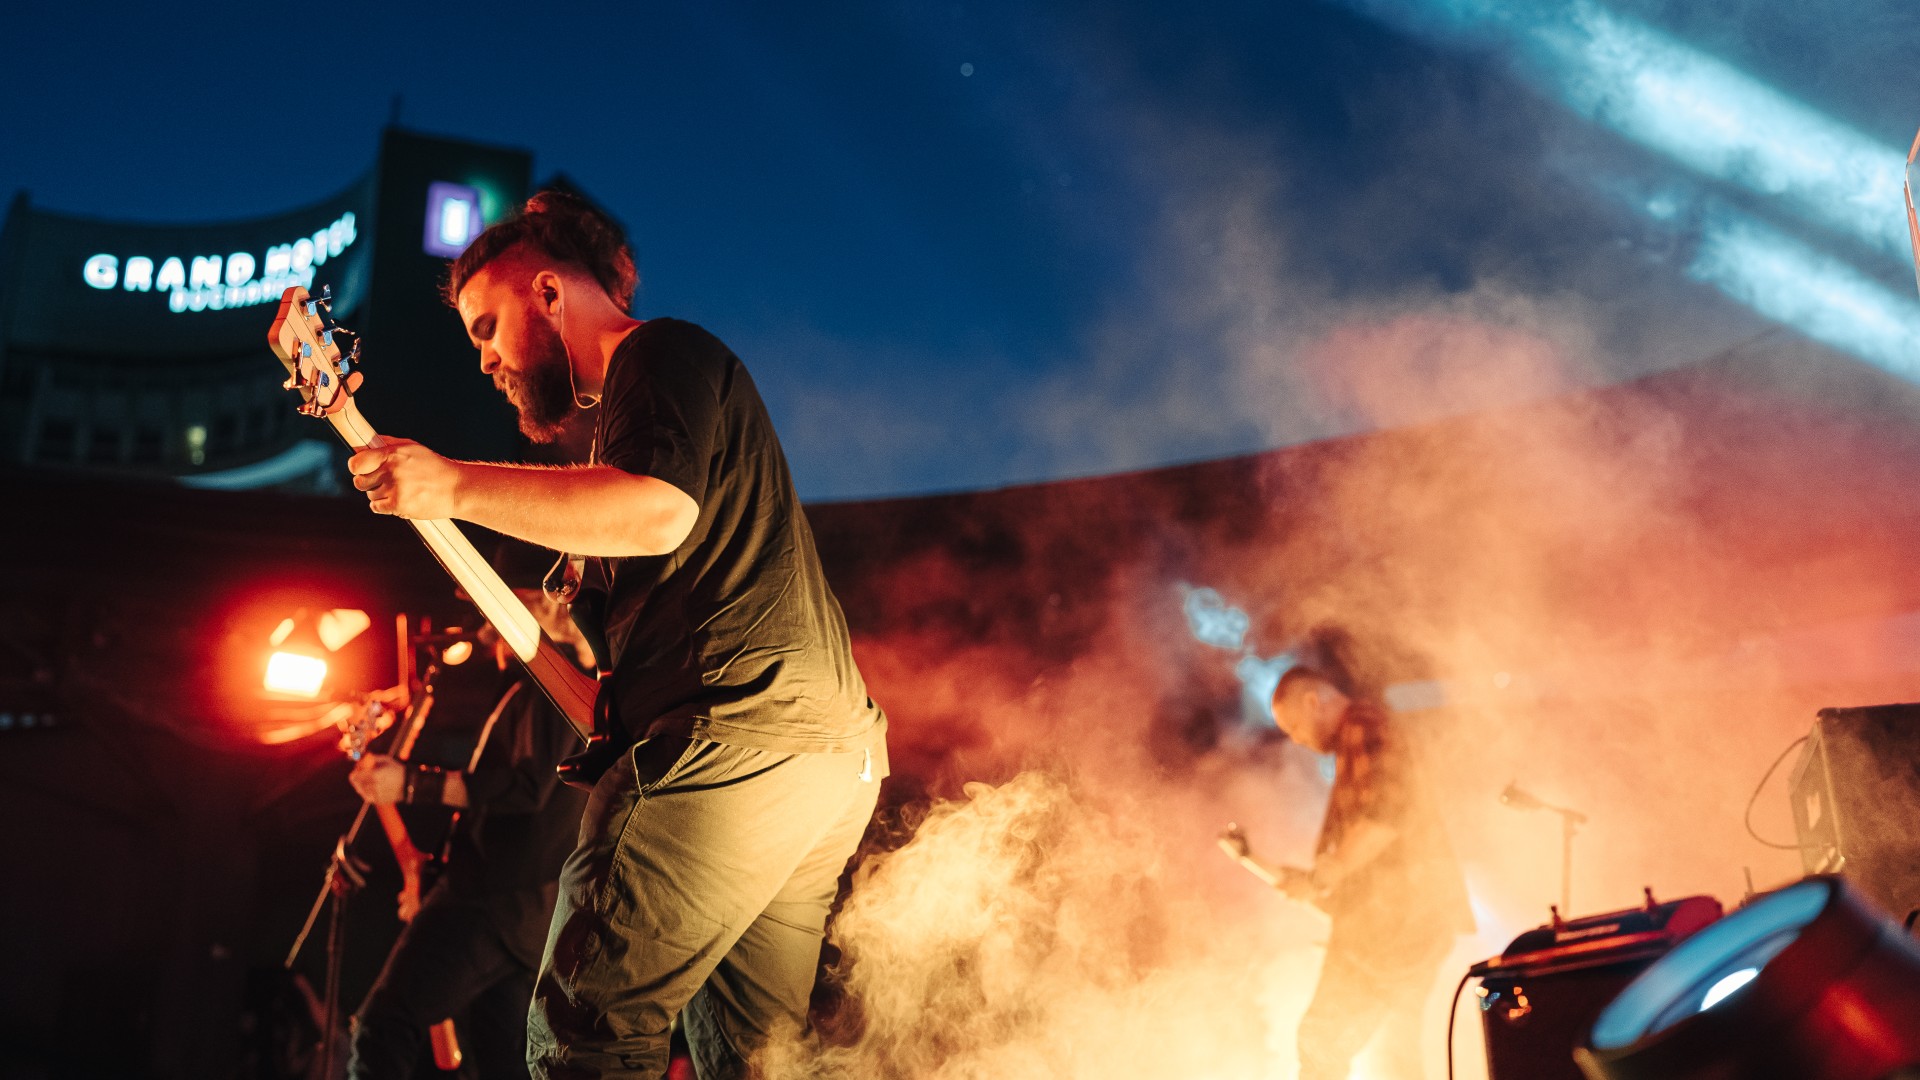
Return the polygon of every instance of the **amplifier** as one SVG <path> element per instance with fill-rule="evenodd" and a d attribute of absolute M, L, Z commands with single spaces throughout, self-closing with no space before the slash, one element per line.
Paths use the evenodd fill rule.
<path fill-rule="evenodd" d="M 1500 956 L 1472 966 L 1469 975 L 1480 979 L 1479 993 L 1490 1080 L 1586 1080 L 1573 1060 L 1573 1051 L 1601 1010 L 1641 971 L 1687 936 L 1722 917 L 1721 903 L 1705 895 L 1657 903 L 1648 889 L 1644 906 L 1568 921 L 1560 919 L 1517 936 Z"/>
<path fill-rule="evenodd" d="M 1885 910 L 1901 918 L 1920 905 L 1920 703 L 1853 708 L 1821 709 L 1791 778 L 1792 811 L 1804 866 L 1808 873 L 1838 873 Z"/>

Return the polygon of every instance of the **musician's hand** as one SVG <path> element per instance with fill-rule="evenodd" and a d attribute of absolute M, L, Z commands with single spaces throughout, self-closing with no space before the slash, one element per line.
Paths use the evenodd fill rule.
<path fill-rule="evenodd" d="M 359 760 L 350 774 L 349 780 L 354 789 L 365 801 L 377 803 L 399 803 L 405 792 L 405 767 L 392 757 L 380 754 L 367 754 Z"/>
<path fill-rule="evenodd" d="M 1320 890 L 1315 886 L 1312 872 L 1297 867 L 1284 866 L 1279 867 L 1280 881 L 1277 887 L 1291 899 L 1311 903 L 1315 902 L 1319 895 Z"/>
<path fill-rule="evenodd" d="M 348 463 L 355 487 L 368 495 L 371 510 L 416 520 L 454 517 L 455 490 L 461 475 L 459 463 L 450 460 L 411 440 L 381 436 L 377 443 L 352 455 Z"/>
<path fill-rule="evenodd" d="M 592 647 L 571 617 L 568 606 L 558 601 L 541 589 L 523 589 L 515 588 L 515 592 L 527 606 L 539 625 L 556 644 L 571 647 L 580 667 L 591 673 L 595 669 L 597 661 Z"/>
<path fill-rule="evenodd" d="M 397 916 L 402 923 L 409 923 L 419 910 L 421 903 L 418 888 L 403 889 L 398 896 Z"/>

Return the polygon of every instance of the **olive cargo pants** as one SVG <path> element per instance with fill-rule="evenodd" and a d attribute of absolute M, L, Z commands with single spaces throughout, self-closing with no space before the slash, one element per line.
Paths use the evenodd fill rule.
<path fill-rule="evenodd" d="M 724 1080 L 745 1075 L 745 1060 L 777 1027 L 804 1022 L 826 920 L 842 870 L 864 834 L 885 768 L 884 747 L 846 753 L 791 753 L 752 749 L 677 737 L 645 739 L 598 781 L 583 817 L 580 843 L 565 864 L 528 1021 L 528 1059 L 534 1075 L 550 1079 L 661 1077 L 667 1067 L 672 1019 L 681 1015 L 701 1080 Z"/>

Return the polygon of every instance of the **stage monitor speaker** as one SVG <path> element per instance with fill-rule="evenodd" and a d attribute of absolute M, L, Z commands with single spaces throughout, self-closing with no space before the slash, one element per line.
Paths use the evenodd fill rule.
<path fill-rule="evenodd" d="M 1572 1054 L 1602 1009 L 1644 969 L 1686 937 L 1722 916 L 1720 902 L 1704 895 L 1656 904 L 1649 893 L 1646 906 L 1544 925 L 1515 937 L 1501 956 L 1475 965 L 1468 974 L 1478 978 L 1489 1077 L 1493 1080 L 1585 1080 Z"/>
<path fill-rule="evenodd" d="M 1792 809 L 1804 867 L 1808 873 L 1839 873 L 1864 895 L 1898 918 L 1920 907 L 1920 704 L 1821 709 L 1791 780 Z"/>

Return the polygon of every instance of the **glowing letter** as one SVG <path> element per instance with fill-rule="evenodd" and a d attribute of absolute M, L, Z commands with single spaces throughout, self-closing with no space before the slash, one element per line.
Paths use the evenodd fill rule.
<path fill-rule="evenodd" d="M 118 261 L 116 257 L 108 254 L 97 254 L 85 261 L 83 275 L 88 284 L 97 289 L 110 289 L 115 286 L 118 276 Z"/>
<path fill-rule="evenodd" d="M 292 248 L 292 266 L 297 271 L 304 271 L 313 265 L 315 261 L 315 253 L 312 241 L 306 237 L 295 242 Z"/>
<path fill-rule="evenodd" d="M 256 261 L 250 253 L 237 252 L 227 256 L 225 280 L 230 287 L 243 285 L 252 278 L 256 267 Z"/>
<path fill-rule="evenodd" d="M 142 256 L 128 258 L 122 278 L 124 288 L 129 291 L 147 291 L 151 290 L 154 265 L 152 259 Z"/>
<path fill-rule="evenodd" d="M 222 259 L 217 256 L 195 256 L 192 260 L 189 282 L 191 288 L 216 288 L 220 283 Z"/>
<path fill-rule="evenodd" d="M 161 265 L 154 287 L 161 290 L 179 290 L 186 286 L 186 271 L 181 259 L 177 257 L 170 257 Z"/>

